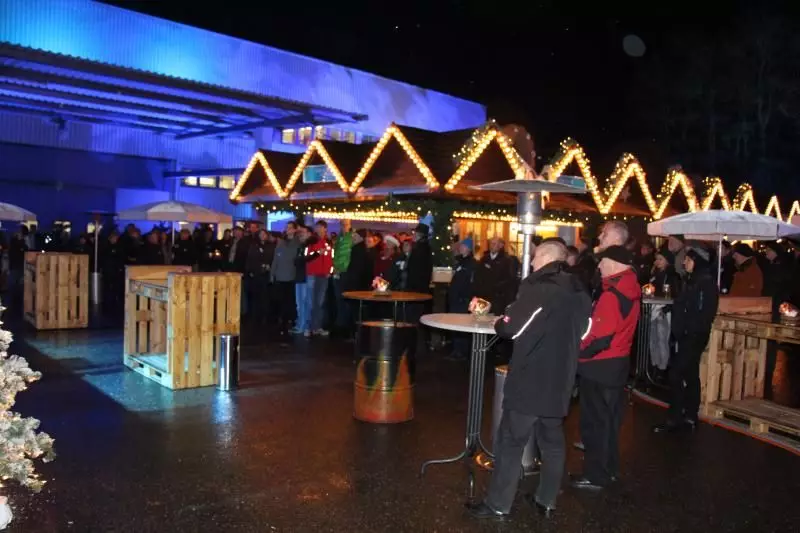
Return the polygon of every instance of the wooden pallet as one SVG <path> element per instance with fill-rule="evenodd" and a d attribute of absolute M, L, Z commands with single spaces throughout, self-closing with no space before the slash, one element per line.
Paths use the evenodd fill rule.
<path fill-rule="evenodd" d="M 239 335 L 240 324 L 241 275 L 232 273 L 191 273 L 187 267 L 128 267 L 127 274 L 126 315 L 124 364 L 133 370 L 171 389 L 193 388 L 214 385 L 217 379 L 216 368 L 216 349 L 219 335 L 226 334 Z"/>
<path fill-rule="evenodd" d="M 24 270 L 24 318 L 38 330 L 81 328 L 88 328 L 89 306 L 89 256 L 66 253 L 52 253 L 26 252 Z"/>
<path fill-rule="evenodd" d="M 738 401 L 720 401 L 712 403 L 707 410 L 709 416 L 720 419 L 724 418 L 745 421 L 753 432 L 759 434 L 775 433 L 790 437 L 794 439 L 800 440 L 800 410 L 784 407 L 762 399 L 750 398 Z"/>

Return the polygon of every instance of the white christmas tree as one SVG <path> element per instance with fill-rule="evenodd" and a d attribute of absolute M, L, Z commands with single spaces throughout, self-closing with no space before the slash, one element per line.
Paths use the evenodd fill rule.
<path fill-rule="evenodd" d="M 13 339 L 11 332 L 4 330 L 0 320 L 0 481 L 0 488 L 6 480 L 14 480 L 36 492 L 40 491 L 45 482 L 39 478 L 34 466 L 34 460 L 41 457 L 46 463 L 54 458 L 53 447 L 53 439 L 45 433 L 37 432 L 40 422 L 36 418 L 23 417 L 18 413 L 11 411 L 17 394 L 26 389 L 29 384 L 41 378 L 41 373 L 31 370 L 26 360 L 16 355 L 9 355 L 8 350 Z M 1 496 L 0 501 L 0 529 L 4 529 L 11 519 L 11 515 L 6 496 Z M 0 305 L 0 313 L 6 309 Z"/>

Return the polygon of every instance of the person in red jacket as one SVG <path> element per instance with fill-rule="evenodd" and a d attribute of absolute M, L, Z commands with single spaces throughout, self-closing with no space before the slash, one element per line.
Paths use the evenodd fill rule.
<path fill-rule="evenodd" d="M 612 245 L 598 255 L 598 266 L 602 279 L 602 290 L 593 310 L 591 329 L 582 342 L 578 368 L 580 380 L 580 403 L 581 431 L 585 451 L 583 475 L 573 477 L 572 486 L 581 489 L 599 490 L 616 480 L 619 475 L 618 437 L 624 409 L 624 389 L 629 373 L 629 356 L 640 312 L 641 290 L 633 267 L 634 257 L 624 246 Z"/>
<path fill-rule="evenodd" d="M 303 334 L 309 338 L 312 334 L 316 335 L 327 336 L 328 332 L 321 327 L 324 314 L 325 301 L 329 280 L 333 272 L 333 265 L 334 249 L 327 237 L 327 224 L 323 219 L 315 224 L 315 237 L 309 240 L 305 252 L 306 256 L 307 292 L 308 304 L 311 314 L 311 319 L 309 327 Z"/>

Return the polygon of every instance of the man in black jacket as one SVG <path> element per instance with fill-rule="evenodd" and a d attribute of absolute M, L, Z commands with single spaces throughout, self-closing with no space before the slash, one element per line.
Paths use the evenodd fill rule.
<path fill-rule="evenodd" d="M 495 329 L 501 337 L 514 340 L 514 348 L 504 389 L 503 413 L 495 446 L 495 465 L 487 496 L 481 504 L 468 504 L 468 511 L 477 518 L 503 520 L 508 517 L 515 495 L 520 475 L 523 450 L 532 432 L 542 456 L 542 468 L 537 493 L 527 500 L 543 515 L 550 516 L 554 510 L 564 471 L 565 455 L 563 420 L 567 414 L 576 372 L 581 337 L 588 332 L 591 300 L 579 281 L 563 269 L 568 249 L 558 241 L 548 241 L 537 247 L 533 261 L 533 273 L 522 282 L 517 299 L 495 323 Z"/>
<path fill-rule="evenodd" d="M 496 237 L 490 240 L 489 248 L 476 268 L 474 279 L 474 287 L 475 296 L 488 300 L 491 304 L 491 312 L 495 314 L 502 314 L 507 306 L 514 300 L 517 284 L 516 266 L 506 252 L 503 239 Z"/>

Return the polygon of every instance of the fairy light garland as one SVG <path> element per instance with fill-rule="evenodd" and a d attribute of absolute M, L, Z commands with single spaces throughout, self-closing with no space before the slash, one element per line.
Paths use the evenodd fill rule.
<path fill-rule="evenodd" d="M 748 210 L 758 213 L 753 187 L 746 183 L 739 186 L 732 201 L 728 196 L 719 177 L 704 178 L 702 198 L 697 197 L 692 180 L 678 167 L 669 170 L 657 195 L 653 196 L 648 185 L 645 172 L 636 157 L 629 153 L 622 154 L 613 171 L 603 186 L 592 171 L 589 159 L 580 145 L 570 137 L 560 143 L 559 151 L 553 159 L 546 177 L 551 181 L 557 181 L 571 163 L 576 163 L 600 215 L 608 215 L 632 177 L 636 179 L 653 220 L 661 219 L 676 192 L 680 188 L 691 212 L 710 209 L 715 199 L 719 198 L 724 210 Z M 340 188 L 350 194 L 357 192 L 378 158 L 392 138 L 396 140 L 424 178 L 429 189 L 434 190 L 440 187 L 440 183 L 411 143 L 396 125 L 391 124 L 379 140 L 353 180 L 349 183 L 319 139 L 312 141 L 283 188 L 262 151 L 256 152 L 230 194 L 231 201 L 239 200 L 243 187 L 260 164 L 271 187 L 281 200 L 288 197 L 314 154 L 318 153 L 334 176 Z M 468 141 L 453 157 L 459 165 L 443 187 L 451 193 L 492 141 L 496 141 L 516 177 L 522 177 L 526 165 L 508 137 L 498 129 L 495 121 L 491 121 L 475 130 Z M 783 214 L 778 197 L 772 195 L 763 213 L 783 220 Z M 795 215 L 800 215 L 800 201 L 793 201 L 785 220 L 790 222 Z"/>

